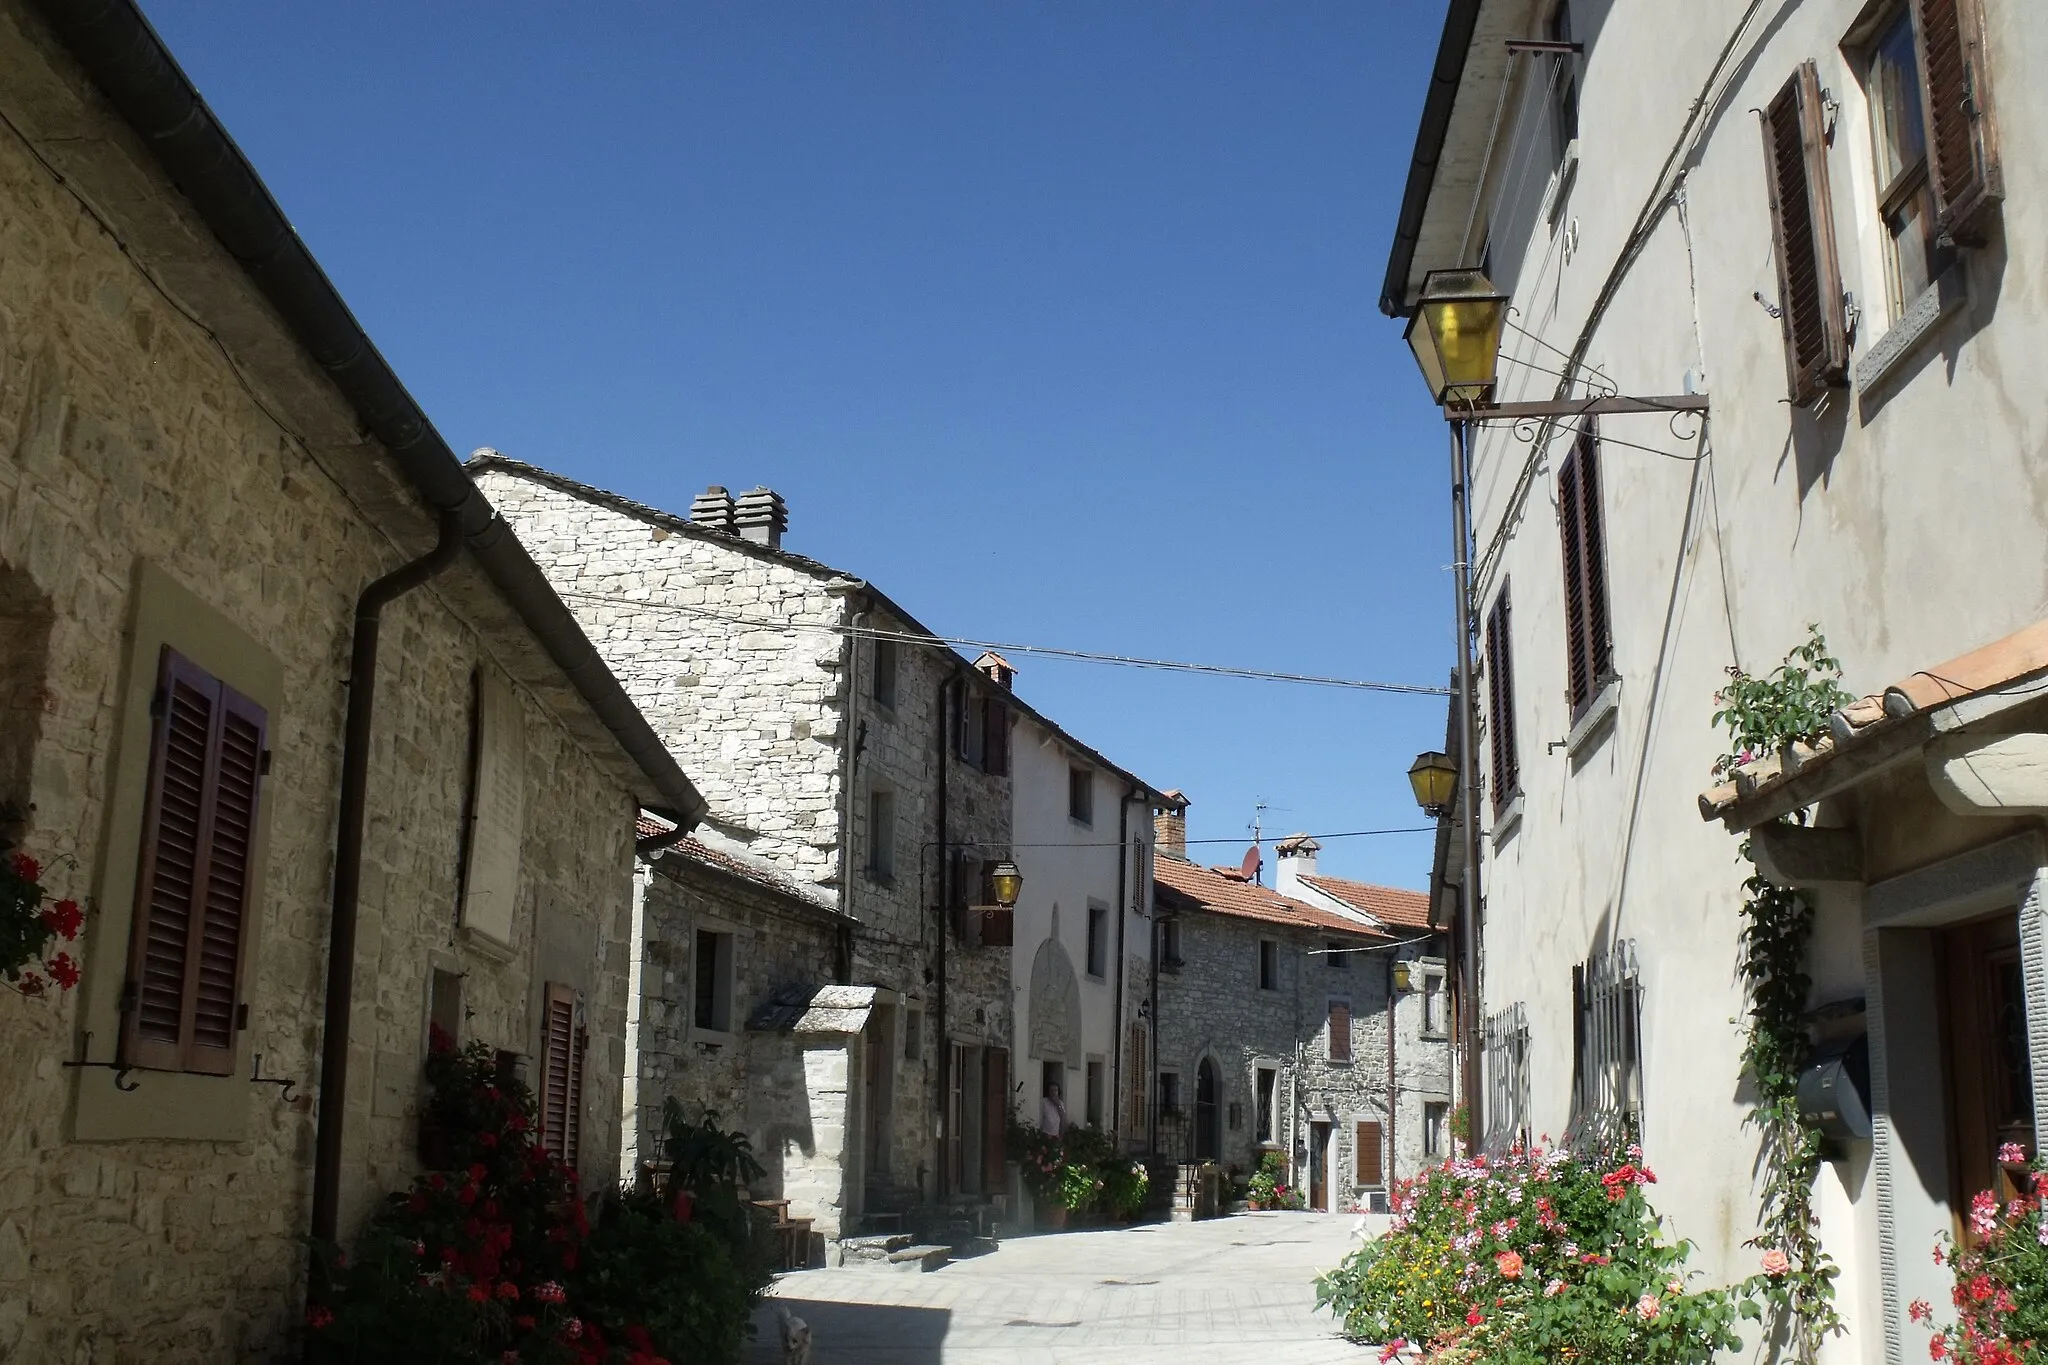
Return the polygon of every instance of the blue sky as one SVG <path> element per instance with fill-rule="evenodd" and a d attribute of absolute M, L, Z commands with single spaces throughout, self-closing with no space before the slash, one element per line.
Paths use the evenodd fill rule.
<path fill-rule="evenodd" d="M 242 0 L 145 0 L 145 8 L 403 378 L 456 449 L 485 445 L 680 512 L 706 484 L 777 487 L 792 509 L 786 545 L 869 579 L 941 633 L 1357 678 L 1439 684 L 1451 665 L 1445 438 L 1393 324 L 1374 306 L 1443 7 L 1390 0 L 782 3 L 283 5 Z M 1019 658 L 1018 690 L 1076 734 L 1158 786 L 1188 791 L 1192 838 L 1242 840 L 1262 798 L 1269 833 L 1418 825 L 1403 775 L 1414 753 L 1442 744 L 1444 702 Z M 1396 885 L 1426 884 L 1428 837 L 1329 840 L 1323 870 Z M 1235 862 L 1243 848 L 1215 844 L 1206 859 Z"/>

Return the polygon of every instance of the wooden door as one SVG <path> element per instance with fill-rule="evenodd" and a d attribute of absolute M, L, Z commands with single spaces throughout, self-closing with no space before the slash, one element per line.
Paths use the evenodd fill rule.
<path fill-rule="evenodd" d="M 985 1053 L 983 1080 L 983 1189 L 990 1194 L 1004 1193 L 1007 1104 L 1009 1092 L 1009 1054 L 1006 1049 L 988 1048 Z"/>
<path fill-rule="evenodd" d="M 2032 1088 L 2025 997 L 2016 911 L 2011 911 L 1943 932 L 1938 942 L 1943 990 L 1944 1065 L 1947 1073 L 1951 1193 L 1960 1231 L 1966 1232 L 1969 1201 L 1977 1192 L 1988 1190 L 2004 1201 L 2018 1192 L 2011 1168 L 1998 1162 L 2000 1148 L 2015 1144 L 2030 1159 L 2034 1151 Z"/>
<path fill-rule="evenodd" d="M 1312 1210 L 1325 1211 L 1329 1208 L 1329 1166 L 1328 1155 L 1332 1129 L 1329 1123 L 1317 1121 L 1310 1124 L 1308 1200 L 1309 1206 Z"/>
<path fill-rule="evenodd" d="M 1205 1056 L 1198 1066 L 1195 1102 L 1195 1155 L 1198 1160 L 1219 1160 L 1221 1156 L 1219 1109 L 1219 1080 L 1215 1063 Z"/>

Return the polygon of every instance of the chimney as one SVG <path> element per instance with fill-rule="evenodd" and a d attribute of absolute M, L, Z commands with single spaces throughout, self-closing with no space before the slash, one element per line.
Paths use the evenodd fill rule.
<path fill-rule="evenodd" d="M 757 488 L 738 497 L 735 506 L 734 520 L 739 538 L 774 549 L 779 549 L 782 535 L 788 524 L 786 504 L 780 495 L 764 487 Z"/>
<path fill-rule="evenodd" d="M 1156 852 L 1185 860 L 1187 856 L 1186 811 L 1189 801 L 1178 790 L 1162 793 L 1169 804 L 1155 812 L 1154 825 Z"/>
<path fill-rule="evenodd" d="M 1297 833 L 1276 843 L 1276 875 L 1275 890 L 1281 895 L 1300 899 L 1308 889 L 1301 885 L 1301 877 L 1316 875 L 1320 844 L 1307 834 Z"/>
<path fill-rule="evenodd" d="M 996 684 L 1007 690 L 1012 690 L 1016 669 L 1003 656 L 991 650 L 983 653 L 974 663 L 973 667 Z"/>
<path fill-rule="evenodd" d="M 735 534 L 734 515 L 734 500 L 723 486 L 712 485 L 695 499 L 690 508 L 690 521 L 705 529 L 729 535 Z"/>

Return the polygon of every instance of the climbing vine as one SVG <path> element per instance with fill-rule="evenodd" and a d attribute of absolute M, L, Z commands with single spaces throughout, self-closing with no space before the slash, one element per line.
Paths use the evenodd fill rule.
<path fill-rule="evenodd" d="M 1750 1118 L 1759 1131 L 1764 1185 L 1760 1203 L 1760 1233 L 1749 1243 L 1762 1251 L 1766 1273 L 1759 1285 L 1800 1361 L 1812 1361 L 1823 1338 L 1843 1329 L 1835 1303 L 1837 1267 L 1820 1244 L 1813 1197 L 1822 1157 L 1820 1133 L 1803 1119 L 1797 1100 L 1797 1081 L 1809 1050 L 1805 1011 L 1811 981 L 1804 968 L 1813 925 L 1813 907 L 1798 891 L 1778 886 L 1754 872 L 1745 881 L 1739 949 L 1749 1012 L 1742 1060 L 1759 1093 Z M 1773 672 L 1753 676 L 1731 666 L 1730 681 L 1715 696 L 1714 724 L 1728 731 L 1731 749 L 1714 766 L 1717 774 L 1824 733 L 1830 713 L 1854 699 L 1839 685 L 1840 667 L 1816 624 Z M 1748 840 L 1741 853 L 1753 862 Z"/>

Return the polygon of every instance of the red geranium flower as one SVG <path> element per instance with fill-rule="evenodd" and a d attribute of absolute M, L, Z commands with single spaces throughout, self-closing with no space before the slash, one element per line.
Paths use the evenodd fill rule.
<path fill-rule="evenodd" d="M 515 1301 L 519 1299 L 520 1295 L 518 1287 L 510 1281 L 504 1281 L 497 1286 L 497 1296 L 502 1299 L 510 1301 Z"/>
<path fill-rule="evenodd" d="M 82 912 L 75 900 L 65 899 L 56 902 L 48 909 L 41 913 L 40 920 L 48 931 L 68 941 L 75 939 L 82 924 Z"/>
<path fill-rule="evenodd" d="M 488 1302 L 490 1298 L 489 1290 L 482 1283 L 472 1283 L 468 1288 L 468 1297 L 472 1302 L 483 1303 Z"/>
<path fill-rule="evenodd" d="M 480 1163 L 474 1163 L 469 1169 L 469 1175 L 472 1182 L 482 1182 L 488 1175 L 487 1168 Z"/>
<path fill-rule="evenodd" d="M 325 1305 L 314 1305 L 306 1310 L 306 1322 L 309 1327 L 316 1330 L 323 1329 L 331 1325 L 334 1319 L 333 1313 Z"/>
<path fill-rule="evenodd" d="M 65 991 L 75 987 L 81 977 L 79 965 L 66 953 L 60 952 L 48 961 L 47 966 L 53 980 Z"/>
<path fill-rule="evenodd" d="M 24 995 L 34 996 L 42 993 L 45 984 L 41 977 L 33 972 L 27 972 L 22 975 L 17 985 L 19 992 Z"/>
<path fill-rule="evenodd" d="M 35 882 L 39 880 L 41 868 L 38 862 L 24 853 L 17 852 L 11 856 L 10 866 L 15 875 L 24 881 Z"/>

